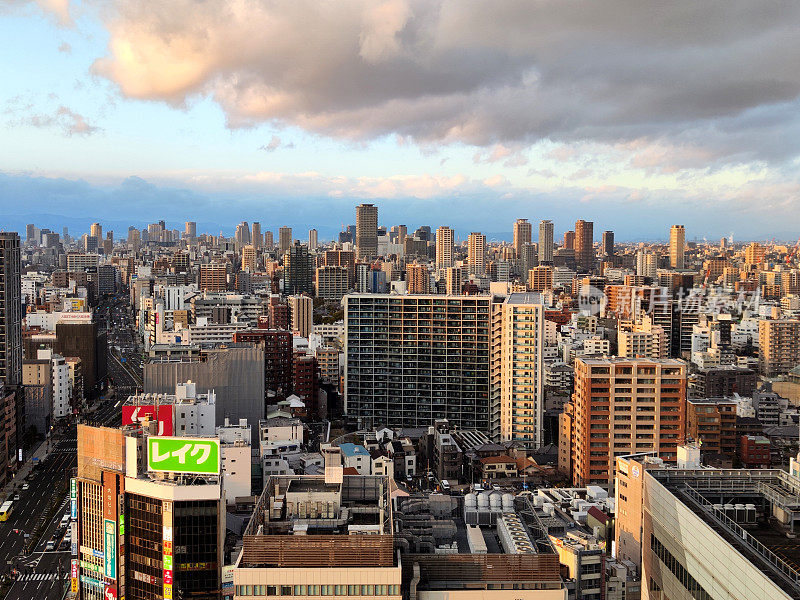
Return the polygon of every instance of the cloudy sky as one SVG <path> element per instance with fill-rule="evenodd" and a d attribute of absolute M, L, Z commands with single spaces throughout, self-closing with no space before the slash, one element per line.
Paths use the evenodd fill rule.
<path fill-rule="evenodd" d="M 735 234 L 736 239 L 795 238 L 800 234 L 800 69 L 800 3 L 746 0 L 645 2 L 414 0 L 0 0 L 0 227 L 18 228 L 23 223 L 79 228 L 96 219 L 118 230 L 164 218 L 173 226 L 191 218 L 210 231 L 230 231 L 239 220 L 260 220 L 264 228 L 316 226 L 326 238 L 354 219 L 355 203 L 377 202 L 382 225 L 450 224 L 463 234 L 475 229 L 504 238 L 516 217 L 555 220 L 557 235 L 578 218 L 595 220 L 595 233 L 612 228 L 620 239 L 664 239 L 671 223 L 685 223 L 689 239 Z"/>

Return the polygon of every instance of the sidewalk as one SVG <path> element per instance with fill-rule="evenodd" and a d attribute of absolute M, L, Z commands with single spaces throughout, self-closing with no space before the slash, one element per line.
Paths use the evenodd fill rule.
<path fill-rule="evenodd" d="M 48 452 L 48 444 L 46 440 L 41 442 L 37 448 L 29 455 L 26 461 L 17 472 L 14 477 L 0 492 L 0 499 L 5 500 L 11 495 L 13 490 L 18 489 L 23 483 L 25 478 L 31 473 L 34 463 L 34 458 L 38 458 L 38 461 L 43 461 L 52 451 L 57 444 L 58 439 L 54 437 L 50 437 L 50 449 Z"/>

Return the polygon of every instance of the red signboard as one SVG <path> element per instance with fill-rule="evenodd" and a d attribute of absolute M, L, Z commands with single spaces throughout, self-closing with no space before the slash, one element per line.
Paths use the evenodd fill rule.
<path fill-rule="evenodd" d="M 78 560 L 76 559 L 72 559 L 71 564 L 71 577 L 73 578 L 77 578 L 78 576 Z"/>
<path fill-rule="evenodd" d="M 105 590 L 104 599 L 107 600 L 117 600 L 117 591 L 115 587 L 111 586 L 106 586 Z"/>
<path fill-rule="evenodd" d="M 172 570 L 164 570 L 163 575 L 163 582 L 165 585 L 169 585 L 173 584 L 173 574 Z"/>
<path fill-rule="evenodd" d="M 128 425 L 143 421 L 147 416 L 151 420 L 156 420 L 159 424 L 158 436 L 173 436 L 173 405 L 164 405 L 158 407 L 158 417 L 156 417 L 156 407 L 153 405 L 142 405 L 138 406 L 128 405 L 122 405 L 122 425 Z"/>

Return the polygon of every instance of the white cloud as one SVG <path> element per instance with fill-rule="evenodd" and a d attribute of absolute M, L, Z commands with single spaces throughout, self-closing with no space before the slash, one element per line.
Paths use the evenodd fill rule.
<path fill-rule="evenodd" d="M 489 147 L 525 146 L 545 139 L 569 144 L 596 143 L 611 147 L 636 141 L 657 144 L 655 151 L 640 151 L 635 161 L 648 170 L 679 168 L 683 159 L 666 153 L 658 157 L 658 147 L 694 148 L 690 163 L 719 160 L 734 162 L 767 156 L 779 160 L 798 153 L 798 135 L 785 136 L 777 145 L 765 142 L 760 133 L 799 128 L 798 110 L 800 42 L 794 26 L 800 18 L 800 5 L 775 1 L 730 0 L 723 6 L 684 0 L 660 7 L 617 0 L 599 3 L 454 0 L 355 0 L 333 3 L 303 0 L 269 2 L 258 0 L 116 0 L 109 20 L 109 54 L 96 62 L 93 70 L 117 83 L 123 94 L 135 98 L 160 99 L 180 106 L 198 95 L 212 97 L 223 107 L 230 127 L 245 127 L 267 122 L 350 140 L 368 140 L 392 134 L 424 143 L 463 143 Z M 507 167 L 523 165 L 522 155 L 507 158 Z"/>

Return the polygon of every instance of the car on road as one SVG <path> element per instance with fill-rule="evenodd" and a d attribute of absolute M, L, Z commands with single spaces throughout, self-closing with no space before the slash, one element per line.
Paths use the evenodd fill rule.
<path fill-rule="evenodd" d="M 50 551 L 54 550 L 55 546 L 55 542 L 53 540 L 49 540 L 51 541 L 48 541 L 46 546 L 45 551 Z"/>
<path fill-rule="evenodd" d="M 22 486 L 21 489 L 24 490 L 28 490 L 30 486 L 29 485 L 26 481 Z"/>
<path fill-rule="evenodd" d="M 13 497 L 13 500 L 16 501 L 20 500 L 20 495 L 19 493 L 15 493 Z"/>

